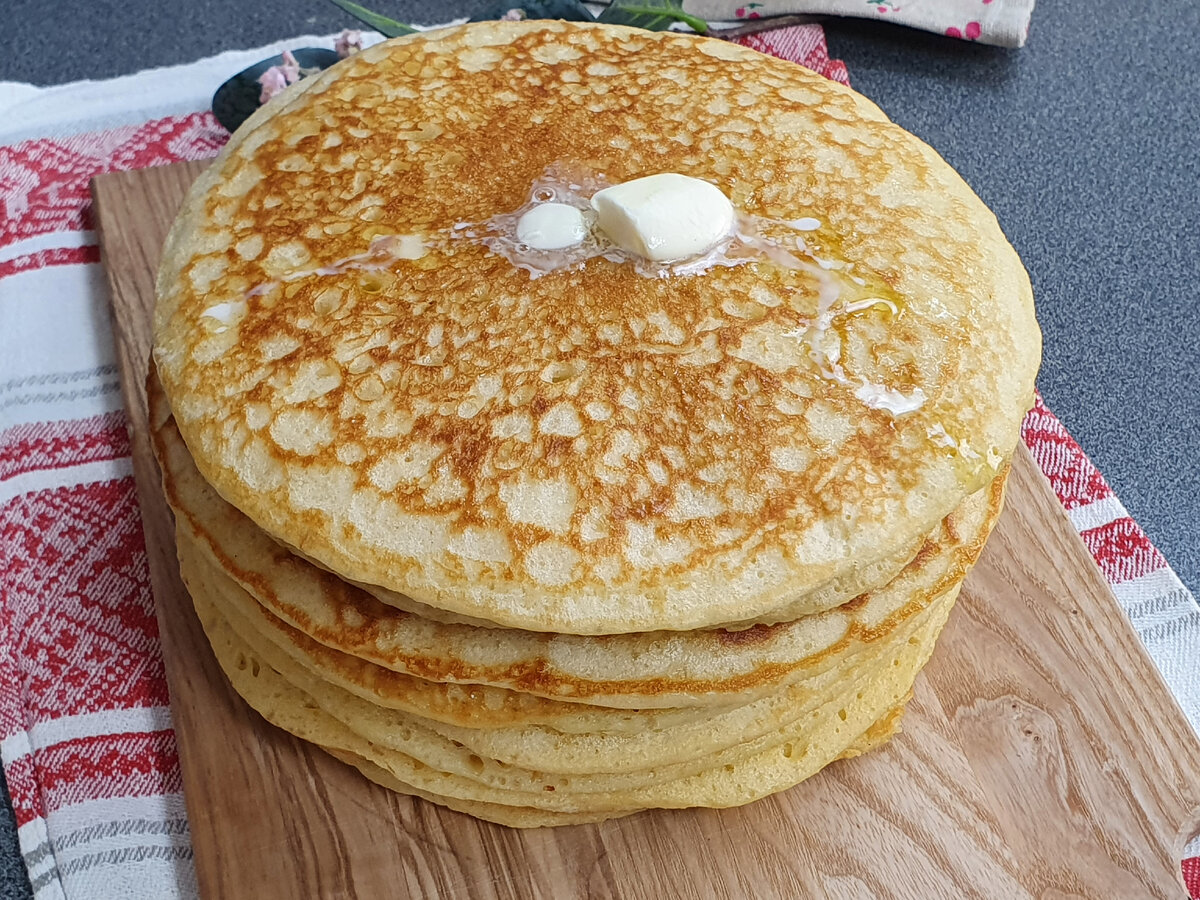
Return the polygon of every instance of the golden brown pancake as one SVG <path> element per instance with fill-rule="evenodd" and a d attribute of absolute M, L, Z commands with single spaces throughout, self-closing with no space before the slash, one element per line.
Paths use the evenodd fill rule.
<path fill-rule="evenodd" d="M 445 767 L 505 789 L 542 790 L 546 788 L 592 791 L 640 787 L 739 759 L 782 741 L 779 734 L 840 697 L 842 706 L 853 705 L 866 686 L 882 677 L 889 677 L 893 661 L 907 644 L 930 648 L 958 594 L 957 586 L 871 644 L 871 653 L 844 654 L 834 665 L 788 683 L 775 693 L 733 707 L 686 710 L 630 711 L 625 715 L 640 722 L 641 728 L 607 729 L 595 706 L 561 702 L 557 717 L 545 724 L 511 722 L 504 725 L 448 723 L 380 704 L 322 677 L 254 627 L 225 595 L 227 575 L 185 545 L 181 550 L 181 569 L 198 610 L 206 621 L 219 620 L 215 628 L 233 633 L 258 658 L 352 731 L 375 744 L 406 753 L 424 764 Z"/>
<path fill-rule="evenodd" d="M 927 640 L 904 641 L 885 660 L 878 677 L 847 685 L 812 713 L 747 746 L 747 753 L 720 751 L 708 758 L 712 766 L 681 775 L 675 767 L 649 771 L 638 786 L 588 790 L 605 781 L 603 777 L 556 778 L 509 766 L 491 765 L 446 741 L 440 750 L 414 742 L 399 749 L 371 741 L 339 721 L 265 662 L 210 609 L 199 608 L 217 658 L 237 689 L 265 718 L 307 740 L 370 760 L 400 782 L 430 797 L 604 818 L 647 807 L 683 808 L 693 806 L 722 807 L 740 805 L 800 782 L 839 756 L 861 752 L 860 741 L 875 742 L 896 722 L 895 710 L 910 698 L 912 681 L 932 649 L 936 628 Z M 618 785 L 635 779 L 622 772 L 611 777 Z M 495 780 L 505 780 L 514 787 L 497 787 Z"/>
<path fill-rule="evenodd" d="M 193 189 L 168 240 L 158 283 L 155 360 L 182 433 L 204 478 L 262 529 L 343 578 L 371 584 L 456 615 L 533 631 L 600 634 L 693 629 L 764 618 L 851 571 L 901 556 L 1004 467 L 1031 399 L 1040 346 L 1028 278 L 989 210 L 932 150 L 893 124 L 860 95 L 796 66 L 724 42 L 598 25 L 491 21 L 388 41 L 304 82 L 250 119 Z M 520 209 L 548 170 L 592 184 L 671 170 L 716 184 L 775 249 L 740 264 L 651 278 L 636 266 L 600 257 L 533 277 L 479 236 L 496 217 Z"/>
<path fill-rule="evenodd" d="M 176 527 L 182 573 L 219 662 L 238 692 L 270 721 L 322 747 L 383 785 L 497 822 L 526 827 L 598 820 L 651 807 L 732 806 L 770 794 L 888 739 L 995 519 L 1041 351 L 1027 276 L 991 214 L 943 160 L 858 95 L 796 66 L 720 41 L 592 24 L 482 22 L 385 42 L 301 83 L 252 116 L 192 190 L 168 239 L 158 280 L 150 425 Z M 735 205 L 734 225 L 704 257 L 657 263 L 620 250 L 595 229 L 573 250 L 538 250 L 518 235 L 519 216 L 553 199 L 585 210 L 597 190 L 668 171 L 715 185 Z"/>
<path fill-rule="evenodd" d="M 224 599 L 273 640 L 327 679 L 368 693 L 382 688 L 380 676 L 363 662 L 429 681 L 491 686 L 554 699 L 626 709 L 652 709 L 702 705 L 721 707 L 773 693 L 778 685 L 826 669 L 848 654 L 871 654 L 874 644 L 960 583 L 978 555 L 1002 507 L 1004 472 L 988 489 L 970 497 L 930 535 L 921 551 L 895 579 L 841 607 L 791 622 L 736 631 L 711 630 L 584 636 L 481 627 L 428 620 L 381 603 L 368 593 L 286 551 L 224 500 L 201 478 L 151 384 L 152 435 L 169 504 L 174 508 L 180 552 L 200 552 L 229 577 Z M 426 690 L 408 694 L 407 703 L 431 703 L 435 711 L 412 710 L 431 717 L 454 714 Z M 526 702 L 522 715 L 555 717 L 552 707 L 533 708 Z M 515 703 L 492 693 L 489 700 L 513 711 Z M 389 680 L 390 689 L 410 690 Z"/>
<path fill-rule="evenodd" d="M 633 813 L 639 810 L 610 811 L 601 813 L 559 813 L 529 808 L 466 801 L 426 792 L 405 783 L 389 772 L 360 755 L 348 750 L 323 745 L 324 750 L 336 758 L 356 768 L 368 779 L 390 790 L 406 795 L 420 797 L 453 810 L 471 815 L 477 818 L 512 827 L 527 828 L 596 822 Z M 839 758 L 844 759 L 852 758 L 875 749 L 890 740 L 900 729 L 906 697 L 869 728 L 844 751 Z M 346 733 L 334 728 L 333 732 L 341 737 Z M 325 718 L 321 724 L 327 727 L 333 724 Z"/>

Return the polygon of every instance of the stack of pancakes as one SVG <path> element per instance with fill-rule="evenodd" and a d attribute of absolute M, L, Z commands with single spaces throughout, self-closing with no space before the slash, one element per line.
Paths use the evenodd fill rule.
<path fill-rule="evenodd" d="M 990 213 L 943 161 L 859 96 L 796 66 L 721 42 L 593 24 L 478 23 L 386 42 L 298 85 L 253 116 L 191 192 L 168 240 L 159 277 L 151 403 L 154 442 L 176 522 L 181 570 L 217 657 L 236 690 L 269 721 L 323 747 L 384 786 L 503 824 L 526 826 L 595 821 L 648 807 L 737 806 L 798 783 L 835 759 L 855 755 L 886 741 L 1000 509 L 1007 466 L 1032 395 L 1040 345 L 1027 276 Z M 759 257 L 657 273 L 603 255 L 533 273 L 497 250 L 486 225 L 532 202 L 551 171 L 573 190 L 594 177 L 611 184 L 668 170 L 716 183 L 758 230 Z"/>

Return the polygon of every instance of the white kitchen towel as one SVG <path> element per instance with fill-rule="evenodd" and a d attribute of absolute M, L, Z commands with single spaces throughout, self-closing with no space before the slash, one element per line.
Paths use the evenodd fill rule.
<path fill-rule="evenodd" d="M 1021 47 L 1026 42 L 1035 0 L 684 0 L 684 10 L 707 20 L 748 20 L 792 14 L 868 18 L 912 27 L 959 39 L 1007 47 Z"/>

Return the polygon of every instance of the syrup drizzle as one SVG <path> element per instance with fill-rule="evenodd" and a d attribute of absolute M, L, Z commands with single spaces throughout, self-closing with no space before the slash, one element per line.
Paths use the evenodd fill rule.
<path fill-rule="evenodd" d="M 873 296 L 843 303 L 840 277 L 865 288 L 866 280 L 852 273 L 853 263 L 819 257 L 810 251 L 804 235 L 821 229 L 821 221 L 811 217 L 783 220 L 736 212 L 732 230 L 706 253 L 690 259 L 663 263 L 651 261 L 617 247 L 596 228 L 590 197 L 611 184 L 603 173 L 578 172 L 559 165 L 549 167 L 531 186 L 528 201 L 519 208 L 479 222 L 459 221 L 440 239 L 424 240 L 416 235 L 383 235 L 373 238 L 365 253 L 352 255 L 325 266 L 293 272 L 245 292 L 246 300 L 269 293 L 282 283 L 352 271 L 380 271 L 392 267 L 398 260 L 419 258 L 429 251 L 463 240 L 481 245 L 536 279 L 552 273 L 579 269 L 597 256 L 618 264 L 630 264 L 642 276 L 656 278 L 699 275 L 715 267 L 733 267 L 765 260 L 783 268 L 806 273 L 818 283 L 817 312 L 799 328 L 783 334 L 802 341 L 821 378 L 848 389 L 868 408 L 885 410 L 895 417 L 920 409 L 928 399 L 919 386 L 906 394 L 887 385 L 849 376 L 841 362 L 841 339 L 833 325 L 839 318 L 882 307 L 897 317 L 902 311 L 893 300 Z M 553 202 L 579 209 L 588 229 L 586 237 L 576 245 L 550 250 L 535 249 L 517 239 L 517 224 L 523 215 L 540 204 Z M 767 235 L 783 229 L 786 239 Z"/>

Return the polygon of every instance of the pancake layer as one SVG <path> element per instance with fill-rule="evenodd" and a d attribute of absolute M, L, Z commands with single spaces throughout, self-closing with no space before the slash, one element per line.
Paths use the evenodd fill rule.
<path fill-rule="evenodd" d="M 251 117 L 192 189 L 167 241 L 157 283 L 154 364 L 148 385 L 153 443 L 174 517 L 181 572 L 218 661 L 235 689 L 268 721 L 326 750 L 386 788 L 515 828 L 593 822 L 650 808 L 731 807 L 773 794 L 888 740 L 998 514 L 1021 419 L 1030 405 L 1041 346 L 1028 278 L 990 212 L 943 160 L 859 95 L 799 67 L 724 42 L 596 24 L 531 21 L 474 23 L 385 42 L 291 88 Z M 657 263 L 617 248 L 596 226 L 575 246 L 539 250 L 518 239 L 520 217 L 546 203 L 573 205 L 588 228 L 591 196 L 607 187 L 665 172 L 705 181 L 733 203 L 735 225 L 700 257 Z"/>
<path fill-rule="evenodd" d="M 169 502 L 175 510 L 179 544 L 196 546 L 232 577 L 231 594 L 239 586 L 263 608 L 234 600 L 279 640 L 327 670 L 328 677 L 362 681 L 366 676 L 352 672 L 356 659 L 428 681 L 491 686 L 548 698 L 612 707 L 653 708 L 687 705 L 723 705 L 767 693 L 796 676 L 826 667 L 840 656 L 869 647 L 872 641 L 925 607 L 934 597 L 960 582 L 977 557 L 1002 505 L 1003 478 L 966 501 L 927 538 L 921 550 L 896 578 L 831 611 L 789 622 L 734 631 L 657 632 L 590 637 L 443 623 L 400 611 L 285 550 L 223 500 L 199 477 L 173 424 L 157 418 L 155 437 Z"/>
<path fill-rule="evenodd" d="M 837 580 L 905 555 L 967 496 L 994 480 L 1014 446 L 1021 417 L 1030 404 L 1040 344 L 1027 276 L 989 211 L 941 159 L 857 94 L 794 65 L 722 42 L 589 24 L 479 23 L 385 42 L 308 81 L 252 118 L 193 189 L 166 245 L 156 317 L 155 363 L 202 476 L 265 531 L 341 576 L 468 619 L 531 630 L 584 634 L 678 630 L 790 618 L 818 611 L 793 604 Z M 758 249 L 731 265 L 657 271 L 600 256 L 534 276 L 499 250 L 503 217 L 526 206 L 548 182 L 588 189 L 666 170 L 713 182 L 732 200 Z"/>

